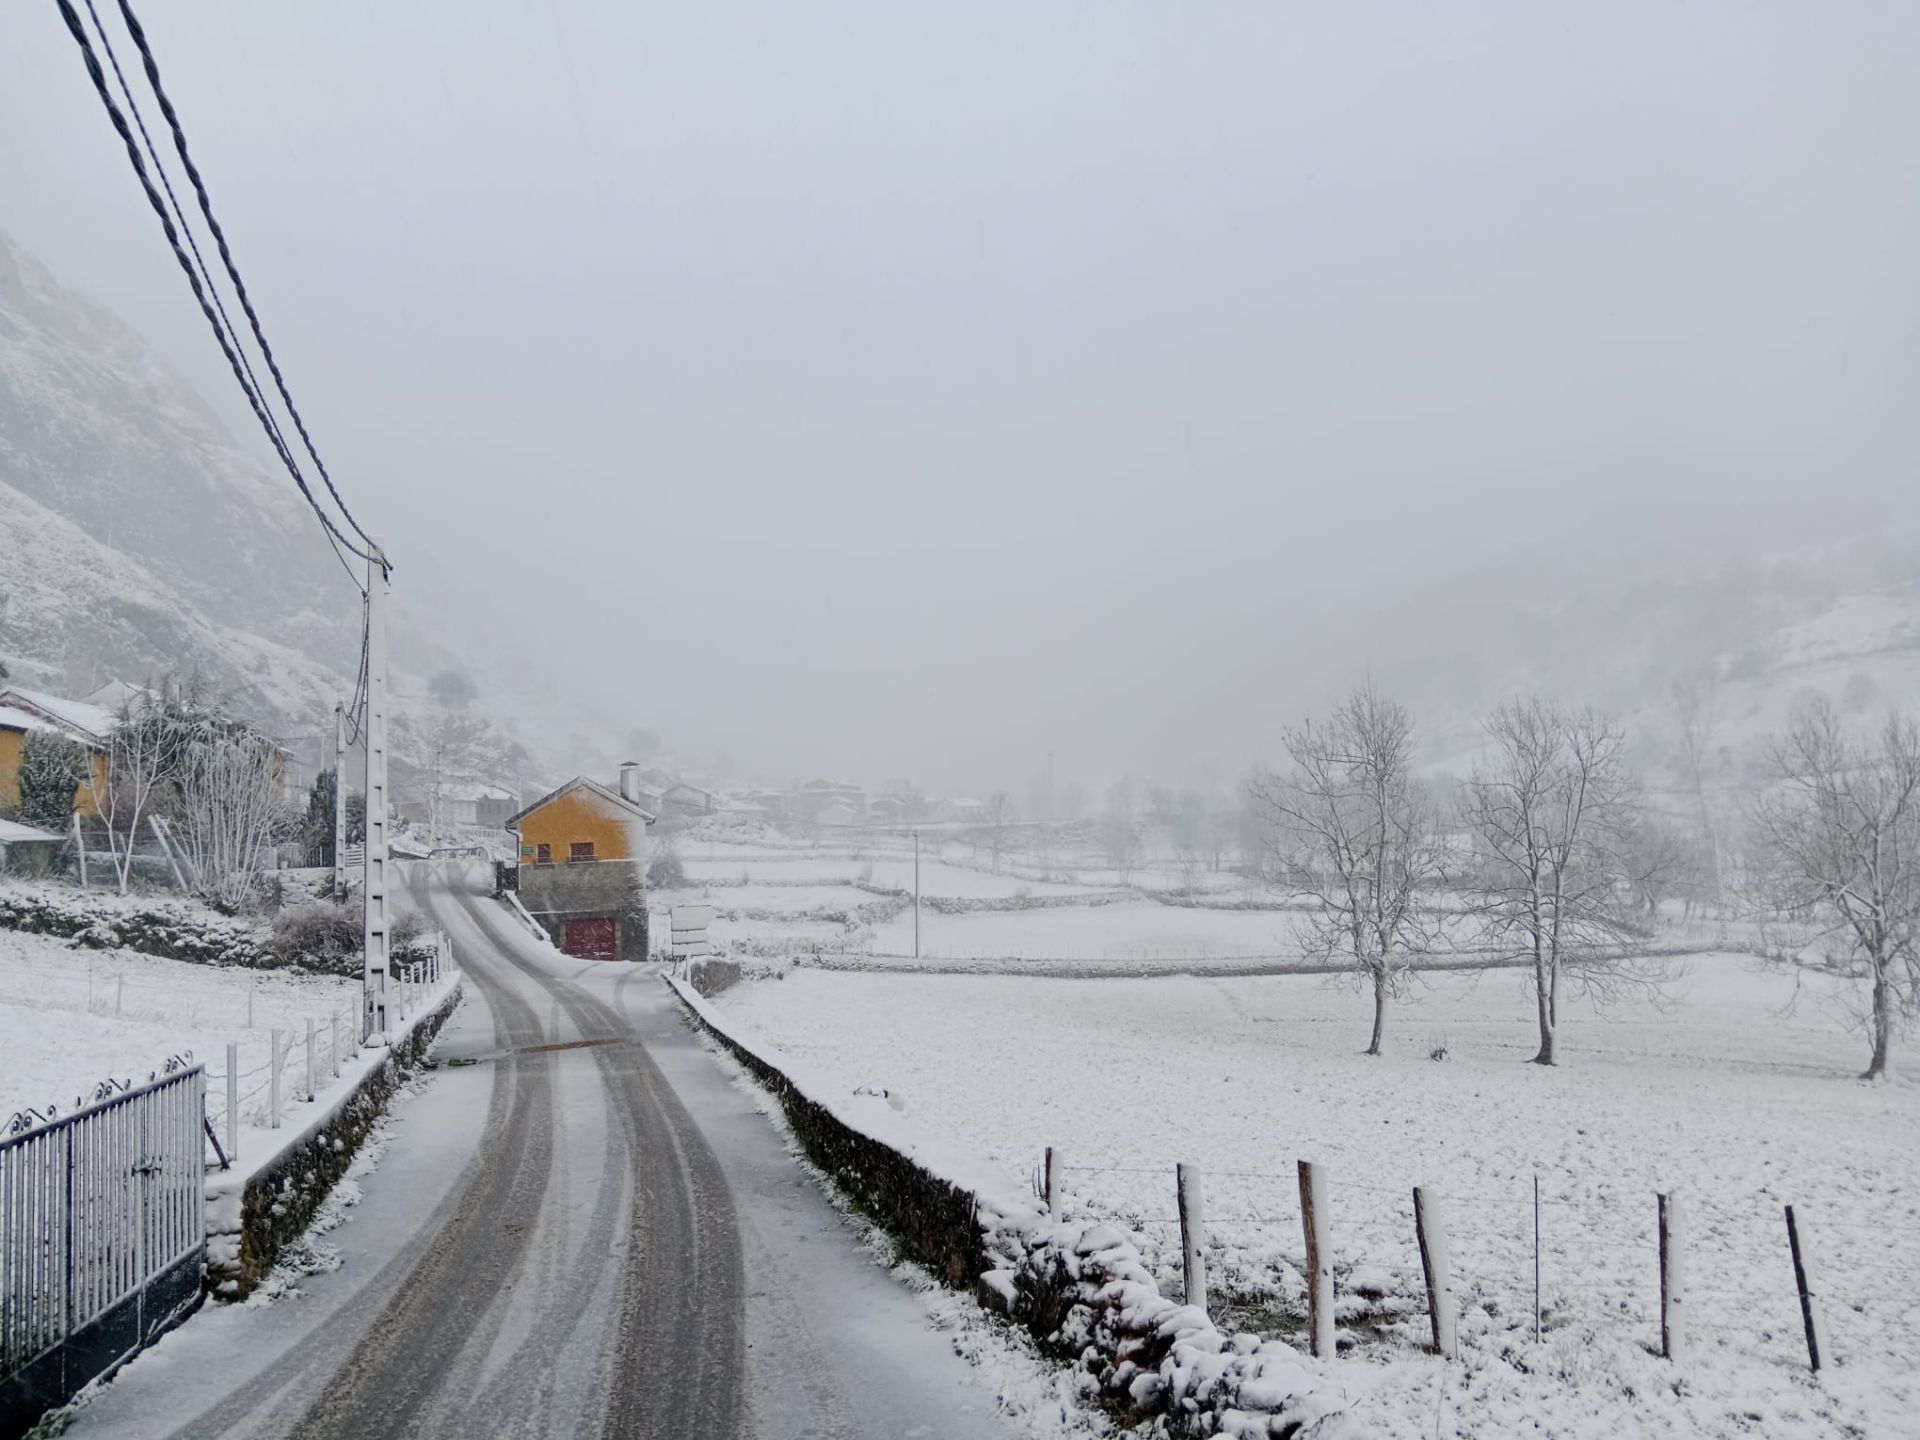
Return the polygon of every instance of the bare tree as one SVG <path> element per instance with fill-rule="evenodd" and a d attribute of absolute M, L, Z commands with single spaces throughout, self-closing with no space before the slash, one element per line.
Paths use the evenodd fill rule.
<path fill-rule="evenodd" d="M 1200 888 L 1201 877 L 1206 867 L 1207 844 L 1205 799 L 1196 792 L 1189 790 L 1179 795 L 1166 819 L 1175 863 L 1180 875 L 1181 893 L 1190 897 Z"/>
<path fill-rule="evenodd" d="M 1537 699 L 1515 700 L 1502 705 L 1484 722 L 1493 754 L 1467 786 L 1467 817 L 1485 852 L 1470 904 L 1496 946 L 1531 963 L 1541 1043 L 1534 1063 L 1554 1066 L 1562 980 L 1570 979 L 1585 992 L 1605 998 L 1626 983 L 1658 984 L 1657 969 L 1629 961 L 1622 946 L 1639 935 L 1622 902 L 1647 885 L 1629 851 L 1638 810 L 1636 789 L 1624 760 L 1624 732 L 1617 723 L 1589 708 L 1570 710 Z M 1650 870 L 1663 859 L 1657 853 L 1640 860 Z"/>
<path fill-rule="evenodd" d="M 120 709 L 109 737 L 106 784 L 95 789 L 95 808 L 106 827 L 119 893 L 127 893 L 141 821 L 158 811 L 166 789 L 179 770 L 184 742 L 183 716 L 178 703 L 148 690 L 134 694 Z"/>
<path fill-rule="evenodd" d="M 1709 670 L 1675 683 L 1672 693 L 1680 745 L 1679 750 L 1683 777 L 1691 796 L 1707 860 L 1709 894 L 1717 901 L 1722 883 L 1719 828 L 1707 795 L 1707 777 L 1717 726 L 1717 679 Z"/>
<path fill-rule="evenodd" d="M 271 845 L 289 821 L 282 795 L 282 757 L 269 738 L 228 721 L 203 720 L 184 748 L 175 780 L 181 835 L 207 897 L 231 910 L 239 907 L 249 895 Z"/>
<path fill-rule="evenodd" d="M 1443 851 L 1432 796 L 1412 770 L 1416 734 L 1408 711 L 1377 693 L 1369 682 L 1354 689 L 1326 720 L 1287 731 L 1283 741 L 1293 767 L 1284 775 L 1256 775 L 1249 783 L 1249 799 L 1270 826 L 1275 852 L 1295 858 L 1282 869 L 1300 877 L 1315 908 L 1305 930 L 1310 951 L 1329 960 L 1348 960 L 1373 993 L 1374 1013 L 1368 1055 L 1381 1055 L 1390 998 L 1403 992 L 1415 957 L 1429 948 L 1438 935 L 1439 913 L 1420 907 L 1421 891 L 1437 886 L 1443 877 Z"/>
<path fill-rule="evenodd" d="M 1774 784 L 1753 803 L 1754 832 L 1763 863 L 1764 884 L 1776 909 L 1816 923 L 1827 936 L 1840 940 L 1844 959 L 1869 988 L 1867 1022 L 1873 1051 L 1863 1079 L 1881 1079 L 1890 1073 L 1892 1044 L 1899 1011 L 1911 1011 L 1920 995 L 1920 728 L 1911 716 L 1889 715 L 1876 740 L 1867 743 L 1847 733 L 1833 707 L 1823 699 L 1805 706 L 1769 750 Z"/>
<path fill-rule="evenodd" d="M 1002 857 L 1010 846 L 1013 808 L 1010 796 L 1004 791 L 995 791 L 990 795 L 985 808 L 985 842 L 989 851 L 992 870 L 998 874 Z"/>
<path fill-rule="evenodd" d="M 1103 821 L 1100 829 L 1101 841 L 1108 863 L 1117 872 L 1121 886 L 1129 885 L 1140 859 L 1142 843 L 1138 824 L 1130 814 L 1113 810 Z"/>

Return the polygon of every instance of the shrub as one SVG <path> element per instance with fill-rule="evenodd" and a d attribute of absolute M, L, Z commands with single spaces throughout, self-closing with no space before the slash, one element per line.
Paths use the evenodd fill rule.
<path fill-rule="evenodd" d="M 672 888 L 686 886 L 687 880 L 676 848 L 670 843 L 663 847 L 657 856 L 649 863 L 646 873 L 647 885 L 657 888 Z"/>

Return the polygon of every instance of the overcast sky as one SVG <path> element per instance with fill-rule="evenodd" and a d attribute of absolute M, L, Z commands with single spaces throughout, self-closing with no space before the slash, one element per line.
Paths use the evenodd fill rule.
<path fill-rule="evenodd" d="M 355 509 L 387 538 L 409 604 L 489 643 L 486 667 L 770 774 L 919 775 L 931 788 L 1017 786 L 1057 750 L 1063 777 L 1243 763 L 1367 650 L 1350 621 L 1420 584 L 1587 531 L 1609 542 L 1732 511 L 1840 515 L 1839 528 L 1912 517 L 1920 439 L 1920 6 L 1897 4 L 1198 4 L 609 3 L 605 0 L 144 0 L 141 10 L 301 405 Z M 234 393 L 50 3 L 10 4 L 0 18 L 0 224 L 147 334 L 231 415 Z"/>

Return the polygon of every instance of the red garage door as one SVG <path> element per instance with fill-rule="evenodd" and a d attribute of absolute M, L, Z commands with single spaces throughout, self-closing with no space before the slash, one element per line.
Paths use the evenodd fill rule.
<path fill-rule="evenodd" d="M 563 949 L 567 954 L 581 958 L 611 960 L 616 959 L 617 947 L 616 921 L 611 917 L 594 917 L 566 920 L 564 927 Z"/>

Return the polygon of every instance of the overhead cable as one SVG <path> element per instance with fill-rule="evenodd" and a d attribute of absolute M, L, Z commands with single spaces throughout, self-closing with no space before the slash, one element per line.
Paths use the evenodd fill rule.
<path fill-rule="evenodd" d="M 146 32 L 133 11 L 130 0 L 118 0 L 120 10 L 141 57 L 151 88 L 170 127 L 176 148 L 231 281 L 280 396 L 305 447 L 335 504 L 368 549 L 378 553 L 380 549 L 353 515 L 339 493 L 308 432 L 264 332 L 263 327 L 233 257 L 225 232 L 215 217 L 207 187 L 190 153 L 184 129 L 173 103 L 164 88 Z"/>
<path fill-rule="evenodd" d="M 377 553 L 377 547 L 361 548 L 343 534 L 315 498 L 303 474 L 265 408 L 263 398 L 247 382 L 246 369 L 225 330 L 159 191 L 155 188 L 125 115 L 114 100 L 92 43 L 70 0 L 56 0 L 64 21 L 79 46 L 92 83 L 126 149 L 130 161 L 150 205 L 159 218 L 168 241 L 202 311 L 214 333 L 234 375 L 262 427 L 302 495 L 331 540 L 338 542 L 350 553 L 371 563 L 370 550 Z"/>

